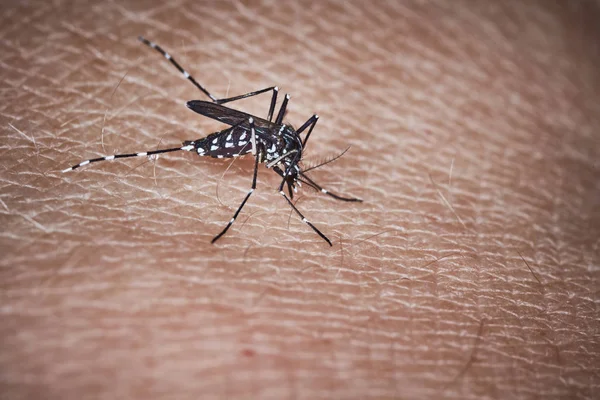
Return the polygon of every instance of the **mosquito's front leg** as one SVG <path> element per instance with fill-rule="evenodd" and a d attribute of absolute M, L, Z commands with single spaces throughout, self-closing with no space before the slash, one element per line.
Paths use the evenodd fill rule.
<path fill-rule="evenodd" d="M 255 147 L 256 140 L 255 135 L 255 128 L 253 119 L 249 118 L 249 123 L 252 137 L 251 140 L 253 144 L 253 152 L 255 155 L 255 160 L 254 167 L 252 184 L 251 188 L 244 199 L 227 225 L 219 234 L 212 239 L 211 243 L 215 243 L 219 238 L 225 234 L 232 225 L 236 219 L 251 195 L 256 188 L 258 166 L 259 160 L 261 156 L 260 150 L 257 151 Z"/>
<path fill-rule="evenodd" d="M 293 203 L 286 195 L 283 191 L 283 185 L 287 182 L 290 193 L 290 197 L 292 197 L 291 183 L 286 179 L 291 170 L 296 164 L 297 159 L 298 155 L 296 154 L 292 160 L 290 166 L 286 168 L 285 172 L 278 168 L 277 166 L 272 169 L 282 177 L 282 181 L 278 189 L 280 194 L 281 194 L 292 208 L 299 216 L 303 222 L 309 226 L 315 232 L 331 246 L 332 246 L 331 241 L 302 214 Z"/>
<path fill-rule="evenodd" d="M 280 190 L 280 193 L 285 199 L 292 208 L 299 216 L 305 224 L 306 224 L 323 239 L 331 246 L 332 246 L 332 244 L 330 240 L 317 228 L 309 221 L 307 219 L 296 207 L 283 191 L 284 190 Z"/>

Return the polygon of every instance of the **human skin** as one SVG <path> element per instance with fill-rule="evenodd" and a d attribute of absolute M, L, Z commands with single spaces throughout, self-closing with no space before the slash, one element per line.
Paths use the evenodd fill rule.
<path fill-rule="evenodd" d="M 12 4 L 2 8 L 1 46 L 0 271 L 0 399 L 220 398 L 303 399 L 431 398 L 592 399 L 600 392 L 599 256 L 600 236 L 600 175 L 598 168 L 600 120 L 599 7 L 594 3 L 537 1 L 337 2 L 182 2 L 158 7 L 152 1 L 92 5 L 79 2 Z M 235 95 L 273 85 L 292 95 L 287 120 L 297 128 L 316 111 L 321 116 L 304 156 L 308 166 L 351 147 L 342 158 L 310 175 L 330 190 L 363 198 L 365 203 L 341 203 L 303 187 L 297 205 L 334 243 L 332 249 L 296 217 L 276 191 L 279 179 L 261 165 L 258 188 L 231 230 L 213 246 L 209 241 L 226 225 L 251 185 L 251 158 L 227 162 L 178 152 L 142 164 L 143 159 L 98 163 L 63 175 L 60 170 L 91 157 L 177 146 L 223 127 L 186 109 L 185 100 L 207 99 L 161 57 L 135 39 L 141 34 L 159 43 L 217 96 Z M 231 106 L 259 115 L 267 114 L 269 96 L 264 95 Z"/>

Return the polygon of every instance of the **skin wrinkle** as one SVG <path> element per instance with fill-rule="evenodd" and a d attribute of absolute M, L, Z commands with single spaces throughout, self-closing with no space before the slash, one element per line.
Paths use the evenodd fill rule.
<path fill-rule="evenodd" d="M 0 165 L 0 305 L 0 392 L 11 398 L 406 398 L 593 398 L 598 389 L 597 299 L 599 218 L 598 141 L 598 6 L 589 1 L 549 4 L 541 0 L 524 3 L 511 0 L 503 3 L 425 1 L 364 3 L 360 2 L 181 2 L 153 5 L 143 2 L 89 5 L 67 3 L 9 6 L 0 12 L 3 46 L 0 121 L 2 161 Z M 233 95 L 273 85 L 292 95 L 287 119 L 296 127 L 316 111 L 321 116 L 306 155 L 318 159 L 353 145 L 343 158 L 310 174 L 326 188 L 364 198 L 363 205 L 338 203 L 303 186 L 300 209 L 335 242 L 330 250 L 293 214 L 288 228 L 289 209 L 273 189 L 279 180 L 261 166 L 257 190 L 231 231 L 213 247 L 209 242 L 233 213 L 213 196 L 227 163 L 186 154 L 163 155 L 156 164 L 119 161 L 96 164 L 63 176 L 59 171 L 74 162 L 100 155 L 153 149 L 166 131 L 161 147 L 199 138 L 222 127 L 185 109 L 184 101 L 204 98 L 165 61 L 135 40 L 140 33 L 159 43 L 217 96 Z M 236 207 L 250 186 L 251 160 L 240 159 L 220 183 L 219 193 L 227 206 Z M 233 107 L 264 116 L 269 100 L 260 96 Z M 466 231 L 440 196 L 440 192 L 470 230 Z M 102 151 L 103 119 L 107 133 Z M 480 340 L 475 334 L 485 318 Z"/>

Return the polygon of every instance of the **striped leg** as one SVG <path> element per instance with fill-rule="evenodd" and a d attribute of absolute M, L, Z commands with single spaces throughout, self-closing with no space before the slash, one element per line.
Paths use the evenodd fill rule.
<path fill-rule="evenodd" d="M 279 192 L 285 199 L 292 208 L 300 217 L 304 223 L 305 223 L 331 246 L 333 245 L 330 240 L 317 228 L 311 223 L 305 217 L 285 194 L 283 191 L 283 186 L 287 181 L 290 195 L 293 199 L 291 185 L 288 180 L 284 179 L 288 170 L 287 169 L 285 174 L 280 168 L 274 166 L 273 170 L 279 174 L 283 179 L 282 183 L 281 183 L 279 188 Z"/>
<path fill-rule="evenodd" d="M 252 184 L 251 188 L 240 205 L 227 225 L 219 234 L 212 239 L 211 243 L 215 243 L 218 239 L 224 235 L 232 225 L 236 219 L 251 195 L 256 188 L 257 176 L 258 167 L 260 156 L 260 150 L 255 155 L 255 160 L 254 167 Z M 251 117 L 249 120 L 252 134 L 252 136 L 255 136 L 255 129 L 253 121 Z M 255 144 L 255 138 L 253 142 Z"/>
<path fill-rule="evenodd" d="M 150 156 L 158 154 L 179 151 L 189 151 L 194 149 L 194 144 L 189 144 L 181 147 L 174 148 L 162 149 L 151 151 L 134 153 L 122 154 L 107 156 L 86 160 L 79 163 L 62 171 L 63 173 L 68 172 L 91 163 L 99 162 L 104 161 L 110 161 L 115 159 L 124 158 L 139 157 Z"/>
<path fill-rule="evenodd" d="M 305 224 L 306 224 L 331 246 L 332 246 L 332 244 L 330 240 L 317 228 L 309 221 L 308 221 L 305 217 L 296 207 L 286 195 L 281 189 L 280 193 L 285 199 L 292 208 L 299 216 Z"/>
<path fill-rule="evenodd" d="M 258 95 L 269 91 L 273 92 L 269 109 L 268 120 L 271 122 L 276 102 L 278 91 L 278 87 L 270 87 L 256 91 L 228 98 L 218 99 L 214 96 L 206 89 L 196 81 L 194 77 L 189 74 L 171 55 L 154 42 L 148 40 L 141 36 L 137 38 L 143 43 L 159 52 L 164 57 L 173 65 L 178 69 L 180 73 L 213 101 L 218 104 L 222 104 Z"/>

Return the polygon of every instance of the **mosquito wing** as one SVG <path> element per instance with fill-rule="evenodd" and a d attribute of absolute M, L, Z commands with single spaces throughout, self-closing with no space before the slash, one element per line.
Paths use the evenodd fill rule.
<path fill-rule="evenodd" d="M 222 105 L 207 101 L 195 100 L 191 101 L 187 102 L 187 107 L 193 111 L 204 116 L 211 118 L 229 125 L 242 127 L 247 130 L 249 130 L 248 118 L 253 118 L 256 129 L 263 130 L 278 130 L 279 126 L 266 120 Z"/>

